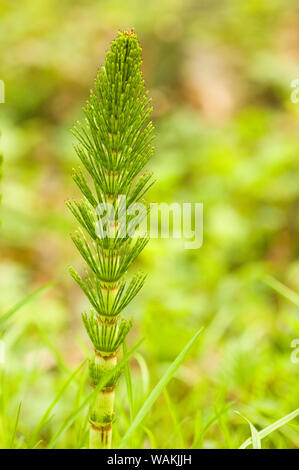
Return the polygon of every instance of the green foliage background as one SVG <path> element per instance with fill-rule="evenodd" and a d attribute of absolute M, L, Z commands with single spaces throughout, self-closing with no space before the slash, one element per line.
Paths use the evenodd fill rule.
<path fill-rule="evenodd" d="M 299 77 L 299 9 L 295 0 L 250 1 L 158 0 L 143 3 L 139 0 L 21 1 L 2 0 L 0 7 L 0 77 L 6 85 L 6 103 L 0 105 L 1 151 L 4 155 L 1 216 L 0 313 L 4 312 L 29 293 L 50 281 L 56 281 L 55 286 L 26 306 L 10 319 L 1 332 L 5 340 L 6 362 L 1 368 L 0 446 L 29 447 L 32 431 L 72 370 L 76 368 L 89 350 L 89 343 L 81 323 L 80 312 L 86 307 L 85 298 L 68 274 L 68 265 L 81 263 L 68 234 L 76 225 L 64 204 L 66 199 L 79 196 L 71 177 L 71 169 L 77 163 L 70 130 L 75 120 L 83 118 L 81 109 L 110 42 L 118 30 L 134 27 L 143 48 L 144 76 L 153 101 L 156 132 L 156 154 L 150 166 L 157 181 L 147 198 L 152 202 L 204 202 L 204 242 L 201 249 L 194 251 L 184 250 L 181 241 L 152 240 L 139 259 L 137 267 L 149 273 L 145 287 L 126 314 L 134 314 L 135 326 L 129 336 L 129 345 L 133 345 L 143 335 L 146 339 L 131 361 L 135 413 L 168 366 L 200 326 L 206 327 L 195 347 L 128 443 L 129 447 L 177 447 L 236 448 L 250 435 L 249 426 L 232 410 L 238 410 L 261 429 L 298 407 L 299 365 L 291 362 L 291 341 L 299 336 L 298 306 L 276 292 L 271 285 L 273 276 L 294 291 L 299 291 L 298 234 L 299 167 L 298 160 L 298 127 L 299 105 L 291 102 L 291 81 Z M 86 372 L 80 380 L 74 380 L 57 403 L 35 444 L 44 448 L 85 396 Z M 299 448 L 298 419 L 263 440 L 263 448 Z M 83 447 L 86 441 L 85 410 L 56 443 L 56 447 Z M 122 380 L 116 405 L 120 416 L 115 426 L 115 446 L 130 425 L 125 380 Z M 21 401 L 20 414 L 13 439 L 18 407 Z M 205 426 L 215 417 L 210 426 L 205 433 Z"/>

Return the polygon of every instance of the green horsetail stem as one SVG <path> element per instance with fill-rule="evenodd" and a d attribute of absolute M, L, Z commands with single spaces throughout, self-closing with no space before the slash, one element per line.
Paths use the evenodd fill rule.
<path fill-rule="evenodd" d="M 117 363 L 117 353 L 132 325 L 132 321 L 121 317 L 121 313 L 137 294 L 143 285 L 145 278 L 144 274 L 137 274 L 128 282 L 125 277 L 128 269 L 146 245 L 148 239 L 118 236 L 118 219 L 121 215 L 119 204 L 120 196 L 125 196 L 128 204 L 140 202 L 152 183 L 150 174 L 142 171 L 152 154 L 153 125 L 148 119 L 151 112 L 150 101 L 144 87 L 144 83 L 141 72 L 141 49 L 135 33 L 131 31 L 119 32 L 106 55 L 105 65 L 99 71 L 95 81 L 95 88 L 84 108 L 85 118 L 85 126 L 77 123 L 73 131 L 78 142 L 75 149 L 84 169 L 74 169 L 73 178 L 84 197 L 79 201 L 68 201 L 67 205 L 82 227 L 72 237 L 75 245 L 85 261 L 84 275 L 80 275 L 71 267 L 70 273 L 86 295 L 92 307 L 89 312 L 84 312 L 82 317 L 85 328 L 94 348 L 94 354 L 89 363 L 89 374 L 92 385 L 96 387 L 107 373 L 111 375 L 109 381 L 98 394 L 90 409 L 90 448 L 112 448 L 112 424 L 115 418 L 114 405 L 115 389 L 121 372 L 112 373 Z M 110 227 L 109 236 L 99 237 L 96 231 L 98 205 L 108 202 L 113 205 L 116 214 L 114 227 Z M 130 220 L 129 213 L 126 220 Z"/>

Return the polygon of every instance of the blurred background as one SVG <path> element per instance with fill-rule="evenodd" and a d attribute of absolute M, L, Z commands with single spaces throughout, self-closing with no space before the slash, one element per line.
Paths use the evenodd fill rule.
<path fill-rule="evenodd" d="M 172 361 L 200 326 L 204 326 L 204 332 L 164 394 L 160 396 L 131 447 L 238 447 L 250 434 L 248 424 L 232 411 L 237 409 L 261 429 L 298 407 L 299 365 L 291 361 L 291 341 L 299 336 L 298 305 L 278 293 L 274 278 L 293 291 L 299 291 L 298 233 L 299 229 L 298 206 L 299 194 L 298 133 L 299 104 L 291 101 L 291 81 L 299 77 L 299 8 L 297 0 L 242 0 L 164 0 L 145 2 L 134 0 L 64 0 L 2 0 L 0 6 L 0 77 L 6 84 L 6 103 L 0 105 L 1 152 L 4 156 L 1 212 L 0 315 L 31 292 L 51 281 L 56 281 L 53 287 L 20 310 L 8 323 L 2 332 L 6 349 L 5 376 L 6 398 L 0 402 L 0 445 L 5 446 L 5 435 L 14 425 L 18 405 L 22 402 L 17 434 L 18 446 L 25 446 L 28 436 L 70 372 L 76 368 L 91 349 L 79 315 L 87 306 L 86 299 L 68 273 L 68 265 L 81 266 L 81 260 L 68 235 L 77 225 L 65 206 L 65 200 L 79 195 L 71 176 L 72 168 L 78 164 L 70 128 L 82 115 L 81 107 L 87 98 L 95 76 L 117 31 L 134 27 L 143 49 L 143 74 L 154 105 L 153 119 L 156 129 L 156 153 L 150 165 L 157 181 L 147 197 L 152 202 L 204 202 L 204 242 L 200 250 L 184 250 L 182 242 L 174 240 L 152 240 L 138 260 L 136 268 L 149 272 L 146 285 L 126 313 L 134 316 L 135 326 L 129 337 L 130 347 L 142 336 L 146 339 L 131 362 L 136 410 Z M 71 387 L 56 406 L 53 418 L 42 431 L 42 448 L 72 411 L 77 398 L 75 387 Z M 295 421 L 263 441 L 264 447 L 299 447 L 299 428 Z M 128 424 L 125 382 L 121 381 L 118 397 L 118 419 L 115 428 L 115 440 L 124 433 Z M 56 446 L 77 447 L 75 424 L 60 439 Z M 216 416 L 204 434 L 205 425 Z"/>

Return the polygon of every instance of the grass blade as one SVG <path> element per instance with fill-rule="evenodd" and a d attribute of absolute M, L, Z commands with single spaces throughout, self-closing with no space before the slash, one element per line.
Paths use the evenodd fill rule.
<path fill-rule="evenodd" d="M 259 435 L 259 433 L 255 427 L 248 418 L 247 418 L 239 412 L 235 410 L 233 411 L 240 416 L 249 424 L 251 432 L 251 437 L 253 449 L 261 449 L 261 439 Z"/>
<path fill-rule="evenodd" d="M 174 425 L 174 429 L 177 430 L 180 442 L 180 448 L 184 449 L 185 448 L 185 444 L 182 431 L 181 426 L 178 419 L 175 408 L 168 393 L 166 386 L 163 391 L 164 398 L 167 405 L 168 410 Z"/>
<path fill-rule="evenodd" d="M 142 380 L 143 396 L 147 396 L 149 392 L 150 379 L 148 367 L 146 362 L 142 355 L 140 353 L 136 353 L 134 356 L 139 366 L 141 374 Z"/>
<path fill-rule="evenodd" d="M 47 421 L 50 414 L 54 407 L 63 395 L 68 387 L 75 377 L 79 372 L 87 361 L 87 359 L 86 358 L 79 366 L 68 378 L 60 390 L 57 394 L 54 399 L 45 412 L 39 421 L 37 425 L 33 431 L 29 446 L 32 447 L 40 432 Z"/>
<path fill-rule="evenodd" d="M 157 443 L 155 438 L 154 433 L 151 432 L 151 430 L 144 426 L 142 426 L 143 431 L 145 432 L 148 437 L 149 440 L 151 445 L 151 449 L 157 449 Z"/>
<path fill-rule="evenodd" d="M 126 384 L 127 391 L 129 404 L 130 418 L 131 422 L 132 421 L 134 414 L 134 407 L 133 392 L 131 374 L 129 361 L 125 364 L 124 368 Z M 127 353 L 127 348 L 126 341 L 124 341 L 123 344 L 123 351 L 124 357 Z"/>
<path fill-rule="evenodd" d="M 120 448 L 123 448 L 126 442 L 131 435 L 142 421 L 154 403 L 174 374 L 180 365 L 184 360 L 187 354 L 197 339 L 203 328 L 200 329 L 193 337 L 177 357 L 167 370 L 153 390 L 139 411 L 134 420 L 131 424 L 125 435 L 121 441 Z"/>
<path fill-rule="evenodd" d="M 32 301 L 51 288 L 54 284 L 54 282 L 51 282 L 33 292 L 19 302 L 14 306 L 7 312 L 0 317 L 0 327 L 10 318 L 16 313 L 24 306 Z"/>
<path fill-rule="evenodd" d="M 21 404 L 19 404 L 16 418 L 14 426 L 14 429 L 12 435 L 10 444 L 10 448 L 13 449 L 16 433 L 19 420 L 21 408 L 22 402 L 19 403 Z"/>
<path fill-rule="evenodd" d="M 299 307 L 299 294 L 298 294 L 271 276 L 267 276 L 265 279 L 265 283 L 274 290 L 281 295 Z"/>
<path fill-rule="evenodd" d="M 295 418 L 299 415 L 299 408 L 298 408 L 282 418 L 260 431 L 259 432 L 259 438 L 262 439 L 289 422 L 290 421 Z M 248 438 L 240 447 L 240 449 L 244 449 L 248 447 L 252 442 L 252 438 Z"/>

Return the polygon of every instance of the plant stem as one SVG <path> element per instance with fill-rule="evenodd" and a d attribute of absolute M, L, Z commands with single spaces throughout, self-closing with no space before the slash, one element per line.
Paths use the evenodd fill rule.
<path fill-rule="evenodd" d="M 114 413 L 114 402 L 115 392 L 114 388 L 108 388 L 100 391 L 93 404 L 91 412 L 90 435 L 90 449 L 107 449 L 111 448 L 112 434 L 112 424 Z M 104 369 L 109 373 L 116 366 L 117 362 L 116 356 L 111 356 L 107 358 L 97 355 L 95 359 L 96 364 Z"/>
<path fill-rule="evenodd" d="M 151 112 L 150 99 L 145 91 L 141 71 L 141 49 L 135 34 L 132 30 L 118 34 L 106 56 L 105 66 L 101 68 L 96 79 L 94 92 L 92 91 L 84 109 L 86 120 L 86 128 L 78 122 L 73 131 L 78 141 L 76 151 L 89 176 L 88 180 L 80 169 L 74 171 L 73 179 L 83 194 L 82 201 L 68 201 L 68 207 L 83 228 L 71 237 L 86 263 L 85 274 L 83 278 L 71 268 L 71 274 L 86 295 L 92 306 L 91 312 L 82 314 L 83 322 L 94 347 L 95 355 L 90 359 L 89 370 L 92 385 L 96 387 L 107 373 L 110 379 L 104 388 L 98 394 L 90 410 L 90 448 L 103 449 L 111 448 L 112 438 L 112 424 L 114 420 L 114 398 L 116 386 L 121 370 L 111 373 L 116 367 L 118 350 L 132 326 L 132 320 L 128 321 L 120 316 L 123 310 L 137 294 L 143 285 L 145 278 L 143 274 L 136 274 L 131 281 L 127 282 L 125 276 L 130 266 L 145 246 L 148 240 L 142 237 L 133 238 L 126 224 L 120 228 L 121 219 L 127 220 L 127 207 L 122 208 L 121 199 L 129 200 L 131 204 L 139 202 L 151 185 L 151 175 L 146 172 L 140 174 L 153 153 L 152 140 L 153 125 L 148 119 Z M 109 214 L 109 222 L 99 227 L 103 208 L 106 203 L 104 213 Z M 91 177 L 93 185 L 89 183 Z"/>

